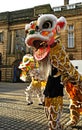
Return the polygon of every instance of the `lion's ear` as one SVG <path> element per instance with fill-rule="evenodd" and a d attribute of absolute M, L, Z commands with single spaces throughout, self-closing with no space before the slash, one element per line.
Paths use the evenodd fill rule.
<path fill-rule="evenodd" d="M 61 17 L 57 20 L 57 23 L 56 28 L 58 32 L 60 28 L 60 31 L 65 29 L 67 23 L 65 18 L 63 16 Z"/>

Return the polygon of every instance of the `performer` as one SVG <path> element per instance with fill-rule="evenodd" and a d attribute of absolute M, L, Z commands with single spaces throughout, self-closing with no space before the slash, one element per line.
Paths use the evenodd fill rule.
<path fill-rule="evenodd" d="M 35 59 L 41 62 L 47 56 L 48 56 L 50 60 L 50 64 L 54 65 L 52 66 L 56 68 L 57 68 L 58 72 L 61 76 L 61 80 L 64 86 L 66 87 L 67 91 L 67 92 L 70 96 L 71 101 L 72 100 L 71 104 L 70 111 L 72 110 L 70 123 L 66 124 L 69 125 L 75 125 L 78 123 L 79 119 L 79 115 L 82 111 L 82 77 L 75 68 L 70 61 L 68 55 L 67 55 L 64 47 L 61 42 L 60 33 L 61 35 L 61 30 L 63 30 L 65 28 L 66 24 L 66 19 L 63 17 L 58 18 L 52 14 L 43 14 L 45 15 L 41 15 L 35 23 L 35 21 L 28 24 L 27 24 L 25 29 L 27 33 L 27 36 L 25 42 L 27 46 L 30 46 L 35 48 L 34 55 Z M 76 113 L 78 113 L 78 117 L 76 120 Z M 75 91 L 73 91 L 72 86 L 74 86 L 73 87 Z M 67 89 L 68 87 L 70 89 Z M 77 112 L 72 112 L 75 111 Z M 69 87 L 70 85 L 71 87 Z M 78 95 L 77 93 L 78 91 Z M 79 96 L 80 94 L 80 98 Z M 73 99 L 72 97 L 73 95 Z M 78 105 L 79 104 L 81 105 Z"/>
<path fill-rule="evenodd" d="M 31 82 L 29 86 L 27 86 L 26 90 L 25 88 L 26 99 L 27 105 L 29 105 L 33 104 L 33 100 L 32 97 L 33 95 L 37 95 L 37 96 L 39 100 L 39 105 L 43 105 L 44 97 L 42 90 L 43 81 L 40 80 L 42 80 L 40 76 L 39 69 L 35 66 L 35 62 L 33 56 L 30 54 L 26 54 L 23 58 L 22 62 L 20 64 L 19 69 L 23 70 L 22 71 L 21 76 L 20 74 L 20 79 L 24 81 L 25 83 L 27 80 L 27 75 L 30 75 L 31 79 Z"/>
<path fill-rule="evenodd" d="M 63 87 L 64 87 L 61 82 L 61 76 L 56 74 L 58 73 L 57 69 L 52 66 L 51 71 L 51 73 L 48 78 L 46 86 L 44 92 L 45 98 L 44 103 L 45 101 L 44 109 L 45 107 L 45 112 L 48 119 L 48 122 L 49 130 L 56 130 L 63 129 L 63 128 L 60 122 L 61 115 L 62 111 L 63 101 Z"/>
<path fill-rule="evenodd" d="M 28 85 L 25 92 L 26 96 L 27 105 L 29 105 L 33 104 L 33 100 L 32 95 L 37 95 L 38 101 L 39 99 L 39 104 L 37 105 L 43 105 L 44 99 L 43 91 L 42 90 L 42 86 L 43 88 L 42 84 L 43 80 L 42 82 L 39 75 L 41 74 L 36 71 L 38 71 L 36 68 L 35 70 L 31 70 L 30 72 L 30 76 L 32 80 L 29 86 Z M 33 72 L 32 73 L 32 71 L 33 71 Z"/>

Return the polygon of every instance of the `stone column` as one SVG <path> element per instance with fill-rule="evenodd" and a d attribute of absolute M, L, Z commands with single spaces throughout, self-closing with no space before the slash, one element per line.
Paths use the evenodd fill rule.
<path fill-rule="evenodd" d="M 12 30 L 11 35 L 11 54 L 15 53 L 14 52 L 15 46 L 15 42 L 14 44 L 15 39 L 14 38 L 15 34 L 14 30 Z"/>
<path fill-rule="evenodd" d="M 69 4 L 69 0 L 64 0 L 64 5 L 68 5 Z"/>

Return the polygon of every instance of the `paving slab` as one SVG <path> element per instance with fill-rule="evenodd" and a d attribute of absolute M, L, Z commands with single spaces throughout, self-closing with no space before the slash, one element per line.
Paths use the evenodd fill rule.
<path fill-rule="evenodd" d="M 47 121 L 44 111 L 44 107 L 38 105 L 38 101 L 36 97 L 33 97 L 34 103 L 32 105 L 28 106 L 25 99 L 25 95 L 24 92 L 27 85 L 27 83 L 4 83 L 0 82 L 0 130 L 48 130 Z M 63 111 L 61 119 L 61 123 L 64 125 L 66 124 L 69 119 L 69 99 L 65 93 L 64 100 Z M 82 130 L 82 117 L 81 115 L 79 122 L 76 127 L 70 128 L 65 128 L 65 130 Z"/>

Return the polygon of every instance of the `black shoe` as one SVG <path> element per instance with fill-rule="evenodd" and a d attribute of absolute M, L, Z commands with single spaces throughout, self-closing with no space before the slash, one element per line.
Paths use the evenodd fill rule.
<path fill-rule="evenodd" d="M 27 103 L 27 105 L 32 105 L 33 103 L 32 101 L 31 103 Z"/>
<path fill-rule="evenodd" d="M 40 105 L 45 106 L 45 102 L 43 102 L 41 103 L 37 104 Z"/>
<path fill-rule="evenodd" d="M 43 103 L 39 103 L 38 105 L 43 105 Z"/>

